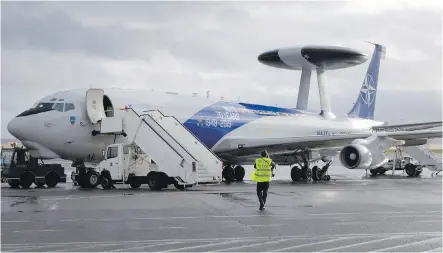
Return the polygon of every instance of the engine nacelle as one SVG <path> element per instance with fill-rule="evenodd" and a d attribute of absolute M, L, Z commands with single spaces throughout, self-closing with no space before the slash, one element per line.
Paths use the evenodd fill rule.
<path fill-rule="evenodd" d="M 371 169 L 383 166 L 385 164 L 390 160 L 383 152 L 397 141 L 381 137 L 374 136 L 366 139 L 357 139 L 352 142 L 352 144 L 346 146 L 341 150 L 339 155 L 341 164 L 345 167 L 349 169 Z"/>
<path fill-rule="evenodd" d="M 340 155 L 340 161 L 344 167 L 348 168 L 349 169 L 365 169 L 369 167 L 372 163 L 372 154 L 370 150 L 364 146 L 360 144 L 352 144 L 347 146 L 346 146 L 341 150 Z"/>

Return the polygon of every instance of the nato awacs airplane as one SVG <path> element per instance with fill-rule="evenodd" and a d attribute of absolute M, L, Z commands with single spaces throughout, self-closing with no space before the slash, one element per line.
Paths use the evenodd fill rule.
<path fill-rule="evenodd" d="M 327 171 L 332 161 L 332 157 L 339 154 L 341 164 L 350 169 L 372 169 L 380 167 L 389 160 L 382 152 L 391 147 L 401 145 L 416 145 L 426 143 L 428 138 L 442 138 L 441 130 L 430 130 L 429 128 L 441 126 L 441 122 L 432 122 L 396 125 L 389 125 L 374 119 L 380 60 L 385 52 L 383 46 L 375 44 L 375 49 L 361 88 L 355 103 L 347 115 L 338 117 L 332 113 L 325 79 L 325 71 L 354 66 L 367 61 L 368 57 L 364 54 L 348 48 L 323 46 L 308 46 L 297 48 L 284 48 L 266 52 L 258 56 L 259 62 L 276 67 L 302 71 L 298 99 L 296 108 L 288 108 L 158 92 L 141 90 L 109 89 L 75 89 L 58 92 L 40 99 L 32 108 L 21 113 L 9 122 L 8 130 L 26 146 L 34 157 L 45 159 L 61 158 L 73 161 L 78 167 L 81 174 L 90 179 L 98 174 L 90 170 L 89 164 L 100 162 L 104 159 L 104 152 L 109 144 L 126 142 L 129 137 L 124 132 L 131 129 L 124 121 L 121 134 L 103 133 L 103 123 L 121 112 L 133 112 L 137 115 L 146 115 L 147 112 L 158 111 L 167 116 L 173 116 L 205 146 L 223 162 L 222 173 L 224 179 L 228 181 L 242 181 L 245 175 L 244 165 L 252 165 L 261 150 L 266 149 L 277 165 L 292 165 L 290 176 L 295 181 L 305 178 L 316 180 L 330 180 Z M 306 110 L 309 92 L 311 72 L 316 70 L 320 96 L 321 113 Z M 326 163 L 322 168 L 310 167 L 310 163 L 321 160 Z M 143 145 L 152 149 L 144 150 L 148 155 L 156 149 L 147 143 Z M 152 154 L 152 159 L 156 162 L 156 157 Z"/>

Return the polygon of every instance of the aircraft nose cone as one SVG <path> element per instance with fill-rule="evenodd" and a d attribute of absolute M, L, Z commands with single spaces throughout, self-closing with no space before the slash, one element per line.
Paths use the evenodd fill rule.
<path fill-rule="evenodd" d="M 22 134 L 23 129 L 23 125 L 20 119 L 16 118 L 15 118 L 8 122 L 7 127 L 8 132 L 12 135 L 18 139 L 21 139 L 23 136 L 23 132 Z"/>

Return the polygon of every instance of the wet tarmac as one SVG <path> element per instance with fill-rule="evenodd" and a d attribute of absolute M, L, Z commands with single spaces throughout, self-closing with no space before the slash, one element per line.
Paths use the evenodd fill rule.
<path fill-rule="evenodd" d="M 78 189 L 70 183 L 63 184 L 51 189 L 11 189 L 4 183 L 1 189 L 2 217 L 1 250 L 7 252 L 37 252 L 58 251 L 77 252 L 118 251 L 167 252 L 171 251 L 204 252 L 210 251 L 245 252 L 275 251 L 280 252 L 310 251 L 357 252 L 379 251 L 416 252 L 442 252 L 442 175 L 431 177 L 427 168 L 419 178 L 410 178 L 398 171 L 392 176 L 389 171 L 385 176 L 365 177 L 364 171 L 351 171 L 338 167 L 330 167 L 331 182 L 293 182 L 288 179 L 289 170 L 280 167 L 270 188 L 265 212 L 259 210 L 254 184 L 249 181 L 238 183 L 194 187 L 187 191 L 176 190 L 173 186 L 160 192 L 153 192 L 146 186 L 135 190 L 123 185 L 114 190 L 103 190 L 99 188 L 91 190 Z"/>

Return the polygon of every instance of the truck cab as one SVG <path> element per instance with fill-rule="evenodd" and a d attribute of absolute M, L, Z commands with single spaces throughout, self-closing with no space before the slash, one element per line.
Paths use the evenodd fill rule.
<path fill-rule="evenodd" d="M 115 183 L 130 184 L 132 188 L 139 188 L 144 182 L 154 186 L 156 182 L 153 182 L 149 179 L 156 178 L 151 176 L 157 173 L 161 173 L 157 164 L 136 145 L 114 144 L 110 144 L 103 154 L 105 158 L 98 166 L 98 170 L 101 175 L 101 179 L 100 182 L 103 188 L 110 188 Z"/>

